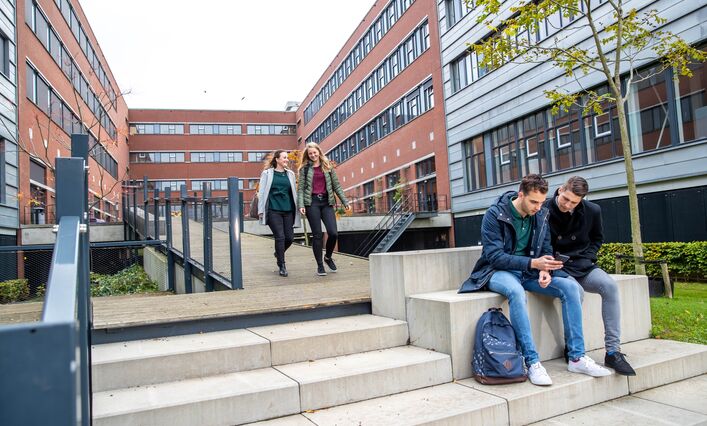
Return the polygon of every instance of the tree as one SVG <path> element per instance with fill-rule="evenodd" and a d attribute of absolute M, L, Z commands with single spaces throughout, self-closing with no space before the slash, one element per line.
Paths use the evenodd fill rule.
<path fill-rule="evenodd" d="M 673 68 L 675 77 L 692 75 L 690 63 L 705 61 L 705 53 L 691 46 L 675 34 L 661 29 L 667 21 L 655 10 L 640 11 L 625 7 L 626 0 L 603 0 L 602 5 L 608 3 L 610 14 L 594 15 L 599 0 L 531 0 L 518 2 L 507 11 L 502 11 L 503 0 L 475 0 L 476 7 L 482 10 L 477 22 L 484 23 L 495 32 L 492 36 L 469 46 L 479 57 L 479 66 L 493 69 L 510 62 L 525 63 L 550 61 L 567 76 L 579 81 L 578 77 L 597 72 L 606 79 L 609 89 L 605 94 L 590 90 L 574 93 L 558 88 L 543 91 L 553 104 L 552 113 L 566 112 L 576 104 L 585 113 L 602 114 L 606 104 L 615 104 L 626 172 L 633 252 L 635 257 L 643 258 L 638 202 L 626 112 L 626 105 L 634 84 L 650 79 L 668 68 Z M 540 24 L 547 22 L 553 30 L 558 30 L 555 17 L 570 23 L 572 29 L 558 32 L 553 39 L 536 42 L 529 34 L 538 34 Z M 575 44 L 568 39 L 575 31 L 589 31 L 591 42 Z M 650 72 L 636 73 L 636 64 L 654 60 L 660 64 Z M 636 262 L 636 274 L 645 274 L 645 266 Z M 622 92 L 621 75 L 627 73 L 627 81 Z M 468 6 L 472 6 L 472 0 L 465 0 Z M 501 21 L 501 15 L 509 17 Z"/>

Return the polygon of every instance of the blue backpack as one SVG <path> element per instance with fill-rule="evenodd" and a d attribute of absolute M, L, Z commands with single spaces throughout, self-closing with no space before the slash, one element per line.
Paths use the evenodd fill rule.
<path fill-rule="evenodd" d="M 477 324 L 475 338 L 475 343 L 472 361 L 472 369 L 475 379 L 482 384 L 502 384 L 520 382 L 527 380 L 527 371 L 523 357 L 517 343 L 515 333 L 509 321 L 503 314 L 501 308 L 492 308 L 483 314 Z"/>

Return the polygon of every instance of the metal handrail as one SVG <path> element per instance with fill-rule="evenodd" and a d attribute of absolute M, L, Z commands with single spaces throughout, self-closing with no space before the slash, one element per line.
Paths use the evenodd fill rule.
<path fill-rule="evenodd" d="M 78 294 L 80 290 L 80 285 L 86 283 L 80 283 L 79 266 L 80 247 L 79 243 L 80 237 L 80 219 L 76 217 L 62 217 L 60 221 L 55 247 L 52 257 L 52 262 L 50 270 L 42 316 L 42 321 L 49 322 L 72 322 L 77 320 L 78 304 Z"/>
<path fill-rule="evenodd" d="M 355 253 L 360 256 L 365 256 L 376 247 L 376 246 L 385 236 L 388 231 L 402 218 L 407 214 L 411 212 L 410 203 L 411 195 L 408 194 L 398 200 L 386 215 L 381 220 L 364 241 L 360 244 Z"/>

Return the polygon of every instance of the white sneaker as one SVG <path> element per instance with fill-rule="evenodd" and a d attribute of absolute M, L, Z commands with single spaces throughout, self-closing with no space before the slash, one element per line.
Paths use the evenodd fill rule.
<path fill-rule="evenodd" d="M 595 363 L 593 359 L 585 355 L 575 361 L 569 361 L 568 366 L 568 371 L 575 373 L 579 373 L 588 375 L 594 377 L 600 377 L 612 375 L 611 371 Z"/>
<path fill-rule="evenodd" d="M 528 370 L 528 376 L 532 384 L 540 386 L 547 386 L 552 385 L 552 381 L 550 377 L 545 369 L 540 362 L 535 362 L 537 363 L 531 364 Z"/>

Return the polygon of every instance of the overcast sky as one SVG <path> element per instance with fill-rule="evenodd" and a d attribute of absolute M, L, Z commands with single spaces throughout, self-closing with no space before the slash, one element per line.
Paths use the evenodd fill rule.
<path fill-rule="evenodd" d="M 287 101 L 301 102 L 373 4 L 375 0 L 271 0 L 265 1 L 222 0 L 79 0 L 122 92 L 131 91 L 124 97 L 130 108 L 225 109 L 233 110 L 283 110 Z"/>

